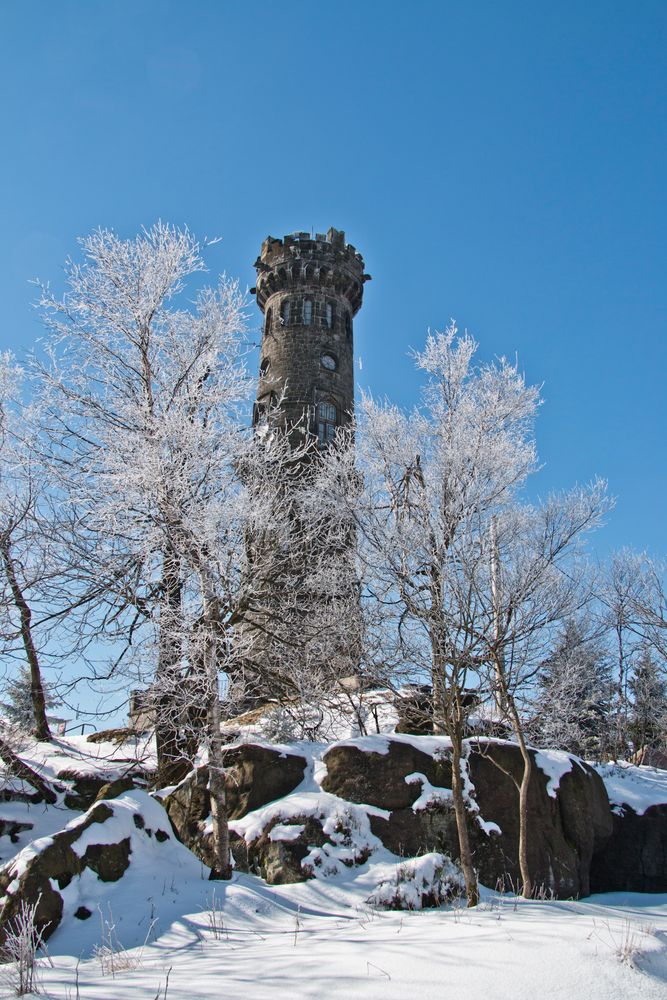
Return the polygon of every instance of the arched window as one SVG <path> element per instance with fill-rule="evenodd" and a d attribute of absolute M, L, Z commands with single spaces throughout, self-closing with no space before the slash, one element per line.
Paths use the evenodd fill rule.
<path fill-rule="evenodd" d="M 272 320 L 272 310 L 270 307 L 267 311 L 265 319 L 265 328 L 264 326 L 265 335 L 271 334 Z"/>
<path fill-rule="evenodd" d="M 351 318 L 349 312 L 346 312 L 345 317 L 345 329 L 348 339 L 350 339 L 352 334 L 352 327 Z"/>
<path fill-rule="evenodd" d="M 280 315 L 281 323 L 285 325 L 289 324 L 290 318 L 290 302 L 289 298 L 284 298 L 281 303 L 280 308 Z"/>
<path fill-rule="evenodd" d="M 333 403 L 327 402 L 319 402 L 317 409 L 317 432 L 318 440 L 321 445 L 325 445 L 334 440 L 337 423 L 337 408 Z"/>
<path fill-rule="evenodd" d="M 325 323 L 326 327 L 330 329 L 333 327 L 334 317 L 334 307 L 332 302 L 327 301 L 325 307 Z"/>
<path fill-rule="evenodd" d="M 312 321 L 313 307 L 313 303 L 311 299 L 307 298 L 303 300 L 303 325 L 311 325 Z"/>
<path fill-rule="evenodd" d="M 266 377 L 270 367 L 270 360 L 268 356 L 263 358 L 260 364 L 259 372 L 261 379 Z"/>

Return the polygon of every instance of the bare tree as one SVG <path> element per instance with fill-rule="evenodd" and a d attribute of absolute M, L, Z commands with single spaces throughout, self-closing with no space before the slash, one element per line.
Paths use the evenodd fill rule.
<path fill-rule="evenodd" d="M 590 599 L 587 566 L 577 557 L 586 534 L 597 526 L 610 505 L 603 482 L 597 481 L 589 487 L 577 488 L 569 493 L 550 497 L 546 502 L 534 506 L 514 500 L 492 517 L 487 532 L 479 531 L 477 547 L 460 553 L 460 574 L 465 601 L 459 612 L 465 614 L 480 643 L 480 667 L 486 664 L 499 708 L 509 721 L 522 756 L 523 768 L 520 781 L 516 782 L 519 798 L 519 862 L 523 895 L 530 897 L 534 889 L 528 854 L 530 833 L 529 794 L 533 770 L 533 763 L 519 706 L 519 699 L 538 671 L 556 629 L 580 610 Z M 579 683 L 582 687 L 585 679 L 580 675 Z"/>
<path fill-rule="evenodd" d="M 520 862 L 524 893 L 532 892 L 527 853 L 527 805 L 532 766 L 515 695 L 534 672 L 555 625 L 582 601 L 578 577 L 570 560 L 579 537 L 597 523 L 606 505 L 603 483 L 533 506 L 521 502 L 520 491 L 537 462 L 532 425 L 540 402 L 538 389 L 526 386 L 516 366 L 504 361 L 489 365 L 474 364 L 475 342 L 451 326 L 445 333 L 433 335 L 415 359 L 427 376 L 423 407 L 407 415 L 391 405 L 365 399 L 359 440 L 367 483 L 359 522 L 369 560 L 374 563 L 380 599 L 396 608 L 396 632 L 406 659 L 432 679 L 434 727 L 448 735 L 452 745 L 453 797 L 462 867 L 470 906 L 478 899 L 467 824 L 464 778 L 467 719 L 473 704 L 493 691 L 499 708 L 509 717 L 524 760 L 523 779 L 518 786 L 521 821 Z"/>
<path fill-rule="evenodd" d="M 141 653 L 143 634 L 151 651 L 157 645 L 156 687 L 165 693 L 157 712 L 156 733 L 162 781 L 168 781 L 180 757 L 178 728 L 170 699 L 183 677 L 183 651 L 173 635 L 181 635 L 186 579 L 190 569 L 183 550 L 183 525 L 197 519 L 215 497 L 238 449 L 238 415 L 250 389 L 243 361 L 244 299 L 235 282 L 222 278 L 216 290 L 205 289 L 196 296 L 194 307 L 179 308 L 176 300 L 190 278 L 204 267 L 198 242 L 188 233 L 160 224 L 127 242 L 102 229 L 81 241 L 84 263 L 67 262 L 67 292 L 59 301 L 44 290 L 40 303 L 50 335 L 45 356 L 34 363 L 37 390 L 44 411 L 45 461 L 79 529 L 72 536 L 91 568 L 90 585 L 97 586 L 106 609 L 94 619 L 95 632 L 115 639 L 124 634 L 123 662 Z"/>
<path fill-rule="evenodd" d="M 29 671 L 32 715 L 32 733 L 38 740 L 49 740 L 51 735 L 46 713 L 47 706 L 41 667 L 39 627 L 35 620 L 35 611 L 43 613 L 49 584 L 56 571 L 53 555 L 53 543 L 49 532 L 52 510 L 48 507 L 46 486 L 37 464 L 29 420 L 20 396 L 21 370 L 9 354 L 0 355 L 0 569 L 2 585 L 0 593 L 0 638 L 5 654 L 16 657 Z"/>
<path fill-rule="evenodd" d="M 432 679 L 435 729 L 447 733 L 452 743 L 453 801 L 469 906 L 477 904 L 478 892 L 468 832 L 464 786 L 464 734 L 470 706 L 469 689 L 481 685 L 478 665 L 487 653 L 474 619 L 462 612 L 466 594 L 462 594 L 461 555 L 479 544 L 480 532 L 487 532 L 490 515 L 508 505 L 537 462 L 531 430 L 539 399 L 539 390 L 526 386 L 516 367 L 503 360 L 497 365 L 473 366 L 476 344 L 467 334 L 459 338 L 453 325 L 444 333 L 429 336 L 424 352 L 416 354 L 416 364 L 427 376 L 423 407 L 407 414 L 388 404 L 364 399 L 359 444 L 366 476 L 365 506 L 360 519 L 364 540 L 374 563 L 383 602 L 394 601 L 398 615 L 397 632 L 409 660 L 428 667 Z"/>

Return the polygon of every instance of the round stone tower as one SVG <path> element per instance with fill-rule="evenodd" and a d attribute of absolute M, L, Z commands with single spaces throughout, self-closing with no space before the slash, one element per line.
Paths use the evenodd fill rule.
<path fill-rule="evenodd" d="M 255 422 L 280 402 L 278 417 L 290 434 L 296 428 L 317 436 L 322 447 L 334 437 L 336 429 L 349 421 L 354 406 L 353 319 L 362 304 L 363 284 L 371 277 L 364 273 L 364 260 L 352 245 L 345 243 L 345 234 L 332 228 L 324 235 L 298 232 L 280 239 L 267 237 L 255 265 L 258 276 L 255 294 L 264 319 L 257 398 L 254 413 Z"/>

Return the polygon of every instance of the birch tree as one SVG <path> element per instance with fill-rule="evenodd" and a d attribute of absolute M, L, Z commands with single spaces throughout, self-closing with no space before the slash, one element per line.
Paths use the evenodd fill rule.
<path fill-rule="evenodd" d="M 182 610 L 189 567 L 184 549 L 185 528 L 201 519 L 237 451 L 239 409 L 248 397 L 249 384 L 243 359 L 244 300 L 236 282 L 222 278 L 217 288 L 198 291 L 190 308 L 179 306 L 187 282 L 204 269 L 200 246 L 190 233 L 159 224 L 130 241 L 102 229 L 81 241 L 82 263 L 67 262 L 67 291 L 58 299 L 44 289 L 40 303 L 49 334 L 45 354 L 34 363 L 34 375 L 44 412 L 45 460 L 78 525 L 75 542 L 87 556 L 92 582 L 97 581 L 107 609 L 96 621 L 110 637 L 125 636 L 124 660 L 141 648 L 142 634 L 155 639 L 157 654 L 155 678 L 158 695 L 156 730 L 161 778 L 166 781 L 179 756 L 179 731 L 171 699 L 182 678 L 182 651 L 173 636 L 183 636 Z"/>
<path fill-rule="evenodd" d="M 467 335 L 459 337 L 453 324 L 445 333 L 431 335 L 415 361 L 427 377 L 422 406 L 408 414 L 391 405 L 365 399 L 359 440 L 367 476 L 365 506 L 361 516 L 364 538 L 375 565 L 385 602 L 395 602 L 398 617 L 397 632 L 408 660 L 432 675 L 434 729 L 447 733 L 452 743 L 453 798 L 462 864 L 470 906 L 478 899 L 467 826 L 464 787 L 464 736 L 473 693 L 482 697 L 493 689 L 500 708 L 510 717 L 524 761 L 524 775 L 518 789 L 522 822 L 520 863 L 524 892 L 533 891 L 527 858 L 527 796 L 532 766 L 514 695 L 518 686 L 536 666 L 538 648 L 553 625 L 577 606 L 577 589 L 572 578 L 561 571 L 578 535 L 596 524 L 604 509 L 604 485 L 599 483 L 536 507 L 521 502 L 521 488 L 538 465 L 532 425 L 540 402 L 538 388 L 527 386 L 517 367 L 504 360 L 488 365 L 475 364 L 476 343 Z"/>

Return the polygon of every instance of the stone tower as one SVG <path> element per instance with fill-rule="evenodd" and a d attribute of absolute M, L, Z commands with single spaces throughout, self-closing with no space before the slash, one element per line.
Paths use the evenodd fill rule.
<path fill-rule="evenodd" d="M 259 376 L 253 423 L 262 424 L 267 413 L 272 426 L 284 429 L 291 445 L 305 444 L 307 459 L 294 473 L 288 489 L 309 473 L 314 456 L 313 443 L 323 449 L 351 419 L 354 403 L 353 320 L 361 305 L 364 283 L 368 278 L 361 255 L 345 241 L 344 233 L 331 228 L 326 235 L 298 233 L 280 239 L 266 238 L 256 263 L 257 285 L 253 291 L 264 317 Z M 284 702 L 295 694 L 294 677 L 331 688 L 357 668 L 358 652 L 349 639 L 350 625 L 349 594 L 355 595 L 354 532 L 351 526 L 347 542 L 341 545 L 340 535 L 333 544 L 325 532 L 309 539 L 300 538 L 293 547 L 275 544 L 271 534 L 248 538 L 247 557 L 252 596 L 241 627 L 238 631 L 242 660 L 239 690 L 246 707 L 274 698 Z M 312 579 L 326 565 L 326 589 Z M 338 612 L 341 593 L 347 600 L 345 621 Z"/>
<path fill-rule="evenodd" d="M 362 303 L 363 285 L 371 277 L 364 273 L 364 260 L 353 246 L 346 243 L 344 232 L 330 228 L 326 235 L 298 232 L 280 239 L 267 237 L 255 265 L 257 273 L 256 299 L 264 317 L 258 388 L 254 416 L 255 423 L 267 409 L 281 398 L 280 419 L 289 433 L 297 427 L 316 435 L 323 446 L 333 438 L 336 428 L 349 422 L 354 403 L 353 320 Z"/>

